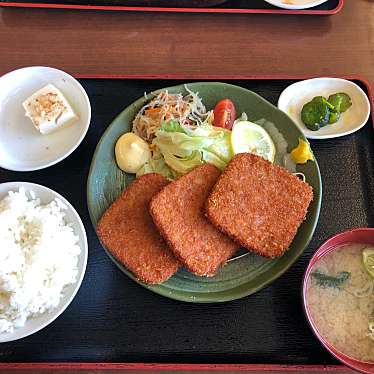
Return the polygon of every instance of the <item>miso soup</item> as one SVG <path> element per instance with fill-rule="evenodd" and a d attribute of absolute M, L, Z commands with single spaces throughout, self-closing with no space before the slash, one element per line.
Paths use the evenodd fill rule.
<path fill-rule="evenodd" d="M 372 275 L 374 270 L 374 247 L 362 244 L 347 244 L 338 247 L 316 262 L 309 276 L 306 302 L 315 326 L 322 337 L 339 351 L 356 360 L 374 362 L 374 279 Z M 365 263 L 362 255 L 365 249 Z M 365 269 L 369 267 L 369 272 Z M 373 268 L 370 267 L 373 262 Z"/>

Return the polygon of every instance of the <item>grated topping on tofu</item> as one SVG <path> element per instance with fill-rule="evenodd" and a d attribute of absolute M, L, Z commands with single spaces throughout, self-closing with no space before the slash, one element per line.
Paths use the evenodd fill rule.
<path fill-rule="evenodd" d="M 50 122 L 54 120 L 57 124 L 59 118 L 61 117 L 64 112 L 67 112 L 67 108 L 61 100 L 59 100 L 58 95 L 52 92 L 47 93 L 42 95 L 37 99 L 35 100 L 35 104 L 33 108 L 34 110 L 33 121 L 35 126 L 39 127 L 41 120 L 45 119 Z M 30 103 L 27 105 L 30 107 Z"/>

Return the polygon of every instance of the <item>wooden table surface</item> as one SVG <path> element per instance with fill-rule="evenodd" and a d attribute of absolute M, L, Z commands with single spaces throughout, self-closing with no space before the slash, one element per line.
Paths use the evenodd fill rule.
<path fill-rule="evenodd" d="M 344 75 L 351 74 L 360 75 L 374 84 L 374 0 L 346 0 L 345 6 L 339 14 L 331 16 L 179 14 L 76 11 L 70 10 L 0 9 L 0 74 L 22 66 L 35 65 L 55 66 L 71 73 L 90 74 L 183 74 L 266 75 L 271 74 Z"/>

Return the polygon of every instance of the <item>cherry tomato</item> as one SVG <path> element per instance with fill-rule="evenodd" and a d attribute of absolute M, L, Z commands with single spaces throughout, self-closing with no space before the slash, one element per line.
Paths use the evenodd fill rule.
<path fill-rule="evenodd" d="M 214 119 L 213 124 L 218 127 L 221 127 L 226 128 L 231 130 L 231 129 L 236 118 L 236 111 L 235 107 L 233 103 L 230 99 L 223 99 L 216 104 L 214 111 Z"/>

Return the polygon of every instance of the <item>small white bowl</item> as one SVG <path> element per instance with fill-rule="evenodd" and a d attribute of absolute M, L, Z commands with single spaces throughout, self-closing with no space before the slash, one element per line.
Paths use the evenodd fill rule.
<path fill-rule="evenodd" d="M 18 69 L 0 77 L 0 167 L 15 171 L 29 171 L 42 169 L 58 163 L 72 153 L 79 145 L 87 133 L 91 117 L 91 107 L 87 94 L 78 81 L 68 74 L 55 68 L 34 66 Z M 25 113 L 22 103 L 35 92 L 50 83 L 60 89 L 80 119 L 69 126 L 47 135 L 41 135 L 34 127 L 29 118 L 25 117 Z"/>
<path fill-rule="evenodd" d="M 79 289 L 85 273 L 88 256 L 88 247 L 87 238 L 84 226 L 78 214 L 71 204 L 63 197 L 56 192 L 44 186 L 36 184 L 24 182 L 11 182 L 0 184 L 0 200 L 4 198 L 9 191 L 17 191 L 20 187 L 24 188 L 26 192 L 32 190 L 40 200 L 42 204 L 46 204 L 56 198 L 62 201 L 67 207 L 65 212 L 67 222 L 72 224 L 75 233 L 79 238 L 79 244 L 81 251 L 78 261 L 78 277 L 75 283 L 67 286 L 64 290 L 64 294 L 58 306 L 54 309 L 38 316 L 28 319 L 23 327 L 16 328 L 13 333 L 0 333 L 0 343 L 12 341 L 20 339 L 30 335 L 42 329 L 54 321 L 60 315 L 61 315 L 72 301 Z"/>
<path fill-rule="evenodd" d="M 329 78 L 317 78 L 305 80 L 295 83 L 286 88 L 281 94 L 278 101 L 278 108 L 288 114 L 298 126 L 307 138 L 314 139 L 326 139 L 339 137 L 353 133 L 363 127 L 368 121 L 370 114 L 370 103 L 364 91 L 356 84 L 348 80 L 337 78 Z M 301 111 L 303 106 L 317 96 L 323 96 L 327 98 L 330 94 L 343 92 L 349 95 L 352 100 L 352 106 L 345 112 L 341 116 L 338 122 L 331 125 L 329 124 L 316 131 L 309 130 L 304 124 L 301 119 Z"/>
<path fill-rule="evenodd" d="M 292 4 L 288 4 L 282 0 L 263 0 L 275 6 L 286 9 L 295 10 L 306 9 L 314 7 L 322 4 L 328 1 L 329 0 L 292 0 Z"/>

